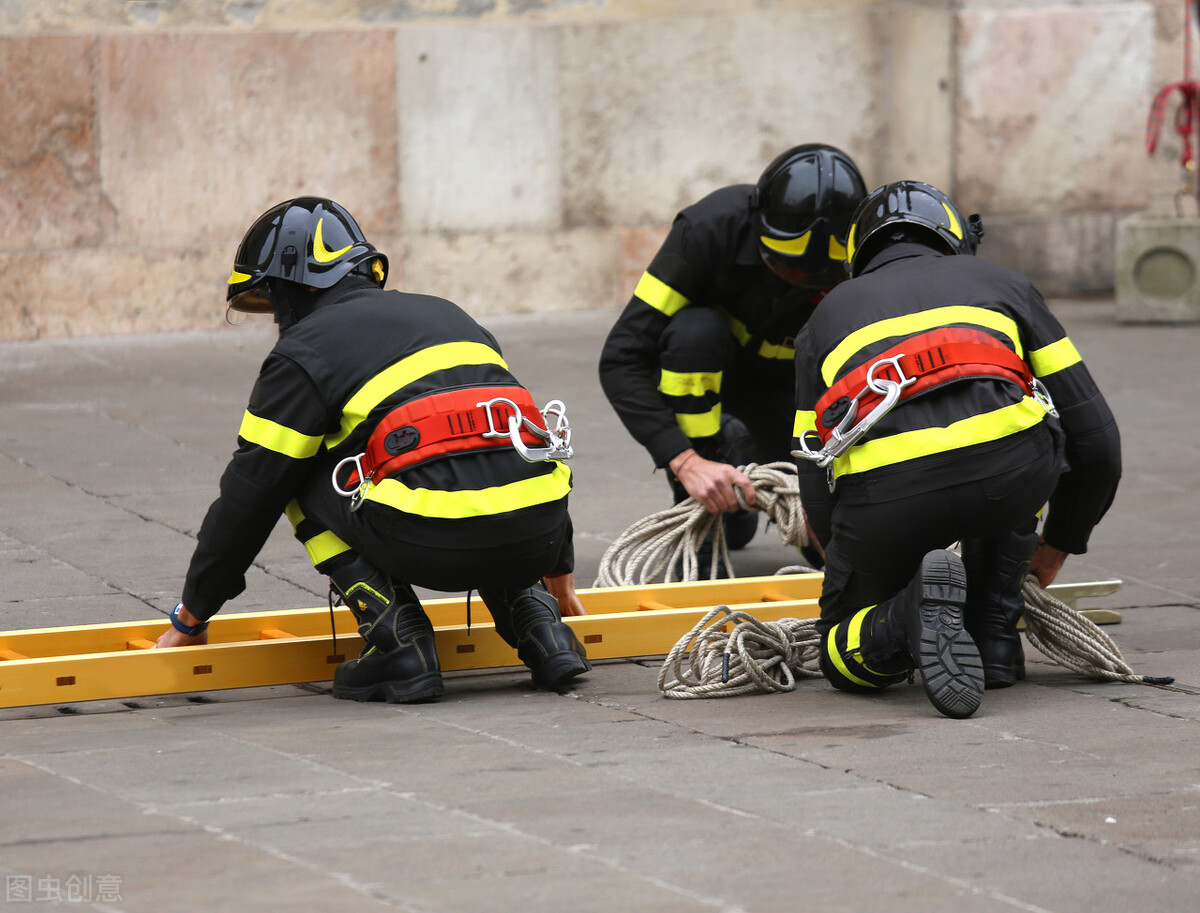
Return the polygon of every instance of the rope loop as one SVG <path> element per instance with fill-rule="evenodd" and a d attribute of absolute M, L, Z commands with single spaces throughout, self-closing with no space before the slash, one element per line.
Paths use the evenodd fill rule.
<path fill-rule="evenodd" d="M 699 502 L 690 497 L 669 508 L 650 515 L 630 526 L 603 554 L 596 583 L 599 587 L 643 585 L 656 582 L 672 582 L 676 579 L 695 580 L 699 577 L 699 554 L 708 536 L 712 534 L 711 553 L 708 577 L 714 578 L 722 565 L 732 577 L 733 568 L 720 515 L 709 514 Z M 800 548 L 809 546 L 807 529 L 800 497 L 797 471 L 794 463 L 774 462 L 765 464 L 750 463 L 737 468 L 754 483 L 757 504 L 748 506 L 740 489 L 733 488 L 741 509 L 764 511 L 776 526 L 784 543 Z"/>
<path fill-rule="evenodd" d="M 1072 609 L 1041 587 L 1035 576 L 1029 575 L 1023 583 L 1025 630 L 1030 643 L 1040 652 L 1055 662 L 1085 677 L 1103 681 L 1117 681 L 1162 686 L 1172 684 L 1173 678 L 1139 676 L 1125 662 L 1117 645 L 1101 628 L 1081 613 Z"/>
<path fill-rule="evenodd" d="M 774 622 L 763 622 L 746 613 L 732 610 L 723 605 L 710 610 L 670 651 L 658 673 L 658 688 L 667 698 L 684 699 L 733 696 L 751 693 L 791 692 L 798 677 L 822 677 L 817 665 L 819 642 L 814 620 L 787 618 Z"/>

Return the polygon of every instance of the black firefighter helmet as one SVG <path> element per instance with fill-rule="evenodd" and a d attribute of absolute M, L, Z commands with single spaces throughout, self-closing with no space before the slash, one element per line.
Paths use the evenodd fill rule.
<path fill-rule="evenodd" d="M 373 279 L 382 287 L 387 275 L 388 259 L 368 242 L 353 216 L 341 205 L 329 199 L 317 197 L 299 197 L 274 206 L 257 219 L 246 233 L 236 253 L 233 268 L 228 280 L 227 301 L 230 309 L 250 313 L 270 313 L 274 310 L 271 286 L 278 280 L 294 284 L 301 290 L 330 288 L 351 272 L 357 271 Z"/>
<path fill-rule="evenodd" d="M 867 192 L 859 169 L 847 154 L 830 145 L 811 143 L 796 146 L 779 155 L 762 173 L 753 192 L 752 206 L 761 254 L 768 263 L 807 274 L 806 285 L 830 284 L 845 278 L 846 245 L 853 212 Z"/>
<path fill-rule="evenodd" d="M 907 240 L 917 242 L 949 254 L 973 254 L 984 234 L 980 217 L 976 213 L 964 219 L 957 208 L 943 192 L 928 184 L 912 181 L 899 181 L 879 187 L 866 196 L 854 213 L 848 247 L 847 267 L 850 277 L 857 276 L 874 255 L 890 244 Z"/>

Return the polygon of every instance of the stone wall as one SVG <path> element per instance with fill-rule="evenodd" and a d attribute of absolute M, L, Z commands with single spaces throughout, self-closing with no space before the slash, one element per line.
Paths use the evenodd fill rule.
<path fill-rule="evenodd" d="M 0 339 L 213 327 L 223 322 L 223 288 L 238 240 L 256 215 L 282 199 L 311 192 L 346 204 L 393 263 L 390 285 L 450 297 L 476 314 L 614 307 L 623 303 L 678 208 L 723 184 L 753 180 L 773 155 L 796 142 L 819 140 L 840 145 L 857 159 L 870 186 L 901 178 L 924 179 L 949 191 L 965 210 L 984 212 L 988 232 L 983 254 L 1030 272 L 1047 293 L 1108 291 L 1112 287 L 1114 229 L 1119 217 L 1172 200 L 1180 145 L 1168 119 L 1160 155 L 1152 162 L 1142 149 L 1148 103 L 1160 85 L 1182 78 L 1182 2 L 1094 2 L 785 0 L 41 0 L 0 3 Z"/>

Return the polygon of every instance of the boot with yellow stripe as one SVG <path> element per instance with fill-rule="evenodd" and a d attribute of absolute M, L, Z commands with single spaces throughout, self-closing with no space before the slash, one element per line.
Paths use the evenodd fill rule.
<path fill-rule="evenodd" d="M 964 608 L 967 597 L 967 577 L 962 561 L 954 552 L 936 549 L 925 555 L 917 572 L 904 590 L 871 610 L 863 621 L 860 650 L 865 664 L 882 667 L 905 653 L 920 675 L 926 696 L 940 713 L 953 718 L 970 717 L 980 706 L 984 689 L 983 667 L 977 647 L 964 627 Z"/>
<path fill-rule="evenodd" d="M 910 583 L 891 599 L 861 611 L 835 625 L 824 640 L 821 658 L 822 671 L 833 685 L 843 691 L 870 692 L 900 682 L 919 670 L 926 697 L 939 713 L 961 719 L 975 713 L 983 699 L 984 678 L 978 650 L 961 623 L 967 593 L 966 572 L 958 555 L 940 549 L 925 555 Z"/>
<path fill-rule="evenodd" d="M 412 703 L 437 699 L 444 690 L 435 644 L 434 629 L 411 588 L 404 584 L 396 585 L 359 556 L 348 565 L 330 574 L 331 583 L 359 622 L 359 632 L 366 643 L 359 657 L 342 663 L 335 672 L 332 693 L 335 698 L 359 701 L 385 701 L 391 703 Z"/>

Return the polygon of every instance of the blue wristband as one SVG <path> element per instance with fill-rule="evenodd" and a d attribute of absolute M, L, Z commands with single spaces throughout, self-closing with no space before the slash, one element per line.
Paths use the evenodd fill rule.
<path fill-rule="evenodd" d="M 183 607 L 183 603 L 179 602 L 173 609 L 169 617 L 174 628 L 184 634 L 190 636 L 196 636 L 205 631 L 209 625 L 209 621 L 204 621 L 194 626 L 187 626 L 179 617 L 179 612 Z"/>

